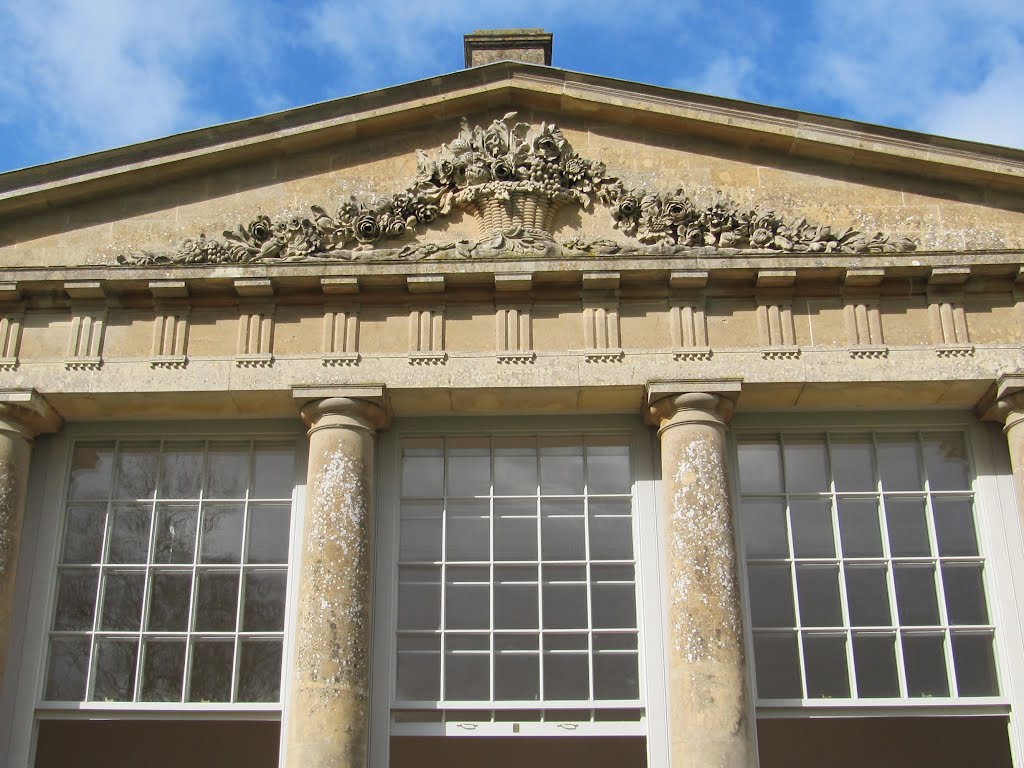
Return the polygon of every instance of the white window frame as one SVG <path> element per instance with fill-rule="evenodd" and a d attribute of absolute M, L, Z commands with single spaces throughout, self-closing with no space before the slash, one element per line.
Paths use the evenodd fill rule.
<path fill-rule="evenodd" d="M 282 720 L 295 618 L 294 612 L 308 453 L 305 433 L 299 420 L 281 420 L 70 423 L 57 435 L 39 437 L 34 441 L 15 595 L 15 626 L 21 631 L 11 636 L 4 687 L 0 694 L 0 727 L 7 723 L 10 732 L 0 731 L 0 744 L 6 743 L 6 752 L 0 747 L 0 764 L 22 767 L 34 764 L 39 721 L 44 719 L 195 720 Z M 75 443 L 87 441 L 152 439 L 156 436 L 165 439 L 293 439 L 295 443 L 295 471 L 293 487 L 280 702 L 211 703 L 137 702 L 51 702 L 43 700 L 48 635 L 55 607 L 59 552 L 66 511 L 65 505 L 70 464 Z"/>
<path fill-rule="evenodd" d="M 957 431 L 964 433 L 971 470 L 979 548 L 984 563 L 983 578 L 995 641 L 995 664 L 1001 695 L 988 697 L 951 697 L 874 699 L 798 699 L 755 702 L 756 718 L 821 717 L 980 716 L 984 715 L 1009 716 L 1011 753 L 1024 757 L 1022 730 L 1014 713 L 1024 711 L 1024 626 L 1017 596 L 1024 596 L 1024 527 L 1018 513 L 1006 442 L 997 425 L 981 423 L 970 412 L 920 411 L 865 414 L 837 413 L 737 414 L 730 430 L 731 496 L 738 517 L 740 496 L 738 479 L 737 442 L 742 436 L 774 432 L 786 435 L 832 432 L 864 433 Z M 753 638 L 741 526 L 737 522 L 736 531 L 750 678 L 754 679 Z"/>
<path fill-rule="evenodd" d="M 370 765 L 377 768 L 387 767 L 390 735 L 543 737 L 564 736 L 641 736 L 646 738 L 649 765 L 666 765 L 668 760 L 668 727 L 664 672 L 666 666 L 662 587 L 663 559 L 659 501 L 656 486 L 652 431 L 641 423 L 639 417 L 613 416 L 588 417 L 562 416 L 553 417 L 435 418 L 397 420 L 381 438 L 378 461 L 376 544 L 370 747 Z M 645 716 L 634 722 L 541 722 L 526 720 L 519 722 L 438 722 L 392 726 L 391 719 L 396 669 L 397 574 L 400 449 L 402 438 L 442 435 L 446 437 L 535 435 L 550 436 L 583 434 L 603 435 L 620 434 L 628 438 L 634 470 L 634 513 L 632 521 L 636 564 L 639 680 L 641 705 Z M 564 709 L 579 708 L 568 702 Z"/>

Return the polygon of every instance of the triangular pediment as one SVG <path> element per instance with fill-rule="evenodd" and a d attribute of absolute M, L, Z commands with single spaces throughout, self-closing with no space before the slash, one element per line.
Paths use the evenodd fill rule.
<path fill-rule="evenodd" d="M 506 62 L 0 176 L 0 219 L 14 221 L 9 238 L 16 244 L 67 234 L 67 221 L 78 234 L 76 263 L 153 264 L 447 258 L 504 255 L 687 253 L 700 249 L 837 254 L 919 250 L 1024 249 L 1024 153 L 529 65 Z"/>

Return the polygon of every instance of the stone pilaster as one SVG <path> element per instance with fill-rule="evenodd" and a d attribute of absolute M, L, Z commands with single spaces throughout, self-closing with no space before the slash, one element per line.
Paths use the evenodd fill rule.
<path fill-rule="evenodd" d="M 742 612 L 737 582 L 737 556 L 726 474 L 725 432 L 739 389 L 738 381 L 721 382 L 678 382 L 648 385 L 648 422 L 658 427 L 661 449 L 667 577 L 667 621 L 668 691 L 672 768 L 751 768 L 756 765 L 755 732 L 745 666 Z"/>
<path fill-rule="evenodd" d="M 978 405 L 977 412 L 982 419 L 1001 423 L 1007 441 L 1019 514 L 1024 520 L 1024 374 L 1003 375 L 990 390 Z"/>
<path fill-rule="evenodd" d="M 3 680 L 11 626 L 18 558 L 26 498 L 33 438 L 40 433 L 57 431 L 62 420 L 43 398 L 33 390 L 0 390 L 0 684 Z"/>
<path fill-rule="evenodd" d="M 302 407 L 302 416 L 309 428 L 309 454 L 306 502 L 301 561 L 298 571 L 298 606 L 293 647 L 292 674 L 287 690 L 289 712 L 283 749 L 287 768 L 366 768 L 368 756 L 372 582 L 372 545 L 376 434 L 389 420 L 383 387 L 362 387 L 349 389 L 296 391 L 296 397 L 315 398 Z"/>

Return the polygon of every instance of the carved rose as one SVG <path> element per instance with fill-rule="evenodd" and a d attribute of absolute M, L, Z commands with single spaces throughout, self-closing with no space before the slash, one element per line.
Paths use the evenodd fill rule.
<path fill-rule="evenodd" d="M 616 211 L 617 217 L 626 218 L 630 218 L 636 215 L 639 210 L 639 200 L 635 195 L 629 194 L 620 199 L 616 207 Z"/>
<path fill-rule="evenodd" d="M 421 223 L 428 224 L 434 221 L 438 215 L 438 206 L 430 204 L 425 204 L 416 209 L 416 217 Z"/>
<path fill-rule="evenodd" d="M 514 179 L 515 175 L 515 169 L 507 160 L 499 160 L 491 164 L 491 172 L 496 180 L 501 181 L 509 181 Z"/>
<path fill-rule="evenodd" d="M 534 151 L 549 160 L 554 160 L 559 157 L 561 150 L 558 142 L 554 136 L 548 133 L 537 136 L 533 144 Z"/>
<path fill-rule="evenodd" d="M 400 237 L 406 233 L 406 221 L 395 217 L 387 226 L 387 236 L 394 238 Z"/>
<path fill-rule="evenodd" d="M 381 232 L 380 226 L 375 216 L 371 214 L 363 214 L 356 220 L 354 229 L 356 238 L 363 243 L 371 243 L 380 238 Z"/>
<path fill-rule="evenodd" d="M 249 234 L 255 243 L 261 244 L 271 237 L 273 230 L 269 217 L 262 215 L 250 223 L 248 227 Z"/>
<path fill-rule="evenodd" d="M 664 209 L 665 214 L 670 220 L 677 221 L 681 220 L 687 214 L 687 206 L 685 200 L 673 199 L 667 202 Z"/>

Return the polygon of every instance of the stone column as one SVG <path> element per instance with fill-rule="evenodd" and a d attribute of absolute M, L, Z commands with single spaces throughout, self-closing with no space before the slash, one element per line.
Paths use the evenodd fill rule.
<path fill-rule="evenodd" d="M 40 433 L 57 431 L 62 420 L 43 398 L 33 390 L 0 390 L 0 685 L 3 681 L 11 629 L 17 567 L 25 506 L 33 438 Z"/>
<path fill-rule="evenodd" d="M 737 556 L 726 474 L 725 432 L 739 389 L 739 381 L 710 382 L 652 384 L 647 387 L 648 422 L 658 427 L 661 450 L 667 592 L 668 702 L 672 768 L 752 768 L 756 766 L 755 731 L 745 665 L 743 622 L 737 579 Z"/>
<path fill-rule="evenodd" d="M 978 414 L 982 419 L 1001 423 L 1007 440 L 1019 513 L 1024 520 L 1024 374 L 1003 375 L 989 391 L 979 404 L 977 410 Z"/>
<path fill-rule="evenodd" d="M 389 418 L 382 386 L 318 391 L 330 395 L 307 403 L 301 411 L 309 430 L 309 454 L 305 516 L 297 594 L 298 609 L 293 647 L 292 672 L 287 691 L 288 709 L 286 732 L 282 748 L 287 768 L 366 768 L 368 756 L 372 585 L 371 581 L 376 432 L 387 425 Z M 318 390 L 299 391 L 295 395 L 307 398 Z"/>

